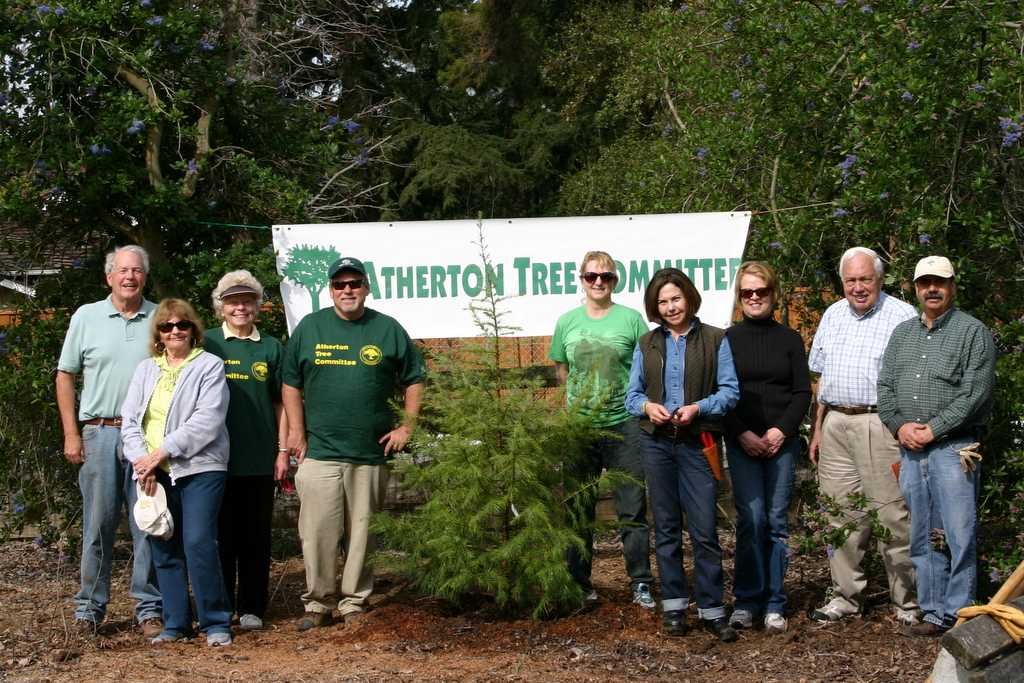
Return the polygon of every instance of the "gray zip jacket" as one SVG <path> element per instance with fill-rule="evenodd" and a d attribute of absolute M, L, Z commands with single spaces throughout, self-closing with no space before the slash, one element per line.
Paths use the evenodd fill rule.
<path fill-rule="evenodd" d="M 203 352 L 194 358 L 183 370 L 173 393 L 167 416 L 162 450 L 167 455 L 172 482 L 178 478 L 213 471 L 226 471 L 229 458 L 229 439 L 225 421 L 229 403 L 229 395 L 222 360 L 211 353 Z M 126 458 L 132 462 L 149 454 L 142 427 L 143 420 L 161 370 L 152 358 L 141 361 L 136 370 L 121 412 L 123 451 Z"/>

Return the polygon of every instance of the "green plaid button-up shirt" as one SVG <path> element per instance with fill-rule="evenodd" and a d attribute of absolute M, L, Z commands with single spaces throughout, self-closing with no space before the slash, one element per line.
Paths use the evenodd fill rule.
<path fill-rule="evenodd" d="M 929 424 L 936 440 L 987 422 L 990 411 L 994 384 L 996 353 L 992 335 L 982 323 L 954 306 L 933 322 L 933 328 L 928 328 L 920 315 L 895 327 L 884 354 L 878 384 L 878 410 L 880 418 L 895 436 L 902 425 L 913 422 Z"/>

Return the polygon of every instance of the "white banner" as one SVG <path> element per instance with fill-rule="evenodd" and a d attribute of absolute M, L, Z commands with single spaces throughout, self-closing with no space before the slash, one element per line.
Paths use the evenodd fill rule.
<path fill-rule="evenodd" d="M 331 305 L 326 271 L 340 257 L 353 257 L 364 261 L 371 290 L 366 305 L 396 318 L 415 339 L 481 336 L 467 307 L 470 300 L 479 295 L 488 275 L 501 295 L 514 297 L 504 302 L 505 324 L 518 328 L 517 336 L 551 335 L 558 317 L 584 300 L 578 273 L 581 258 L 590 250 L 607 251 L 616 261 L 620 279 L 612 300 L 644 313 L 643 294 L 652 274 L 662 267 L 676 267 L 688 274 L 703 297 L 699 318 L 717 327 L 731 324 L 734 306 L 733 277 L 742 257 L 750 216 L 748 212 L 521 219 L 487 219 L 482 222 L 483 239 L 492 269 L 486 274 L 480 252 L 478 222 L 473 220 L 293 225 L 274 226 L 273 235 L 289 331 L 310 311 Z"/>

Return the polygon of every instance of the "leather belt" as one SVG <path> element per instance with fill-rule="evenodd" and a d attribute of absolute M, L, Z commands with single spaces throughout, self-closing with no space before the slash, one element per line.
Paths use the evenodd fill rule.
<path fill-rule="evenodd" d="M 655 425 L 655 433 L 659 435 L 674 439 L 685 437 L 695 438 L 686 430 L 685 426 L 677 426 L 669 423 L 659 425 Z"/>
<path fill-rule="evenodd" d="M 859 415 L 877 413 L 877 406 L 864 406 L 850 407 L 829 405 L 829 410 L 839 412 L 848 415 Z"/>
<path fill-rule="evenodd" d="M 97 425 L 121 427 L 122 425 L 122 418 L 95 418 L 87 421 L 83 424 L 92 425 Z"/>

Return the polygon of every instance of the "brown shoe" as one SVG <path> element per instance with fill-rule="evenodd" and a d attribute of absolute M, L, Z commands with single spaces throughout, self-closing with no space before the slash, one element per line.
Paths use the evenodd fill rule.
<path fill-rule="evenodd" d="M 93 637 L 97 635 L 98 625 L 97 623 L 91 620 L 83 618 L 77 618 L 71 628 L 72 628 L 73 633 L 85 637 Z"/>
<path fill-rule="evenodd" d="M 928 621 L 924 621 L 915 625 L 910 625 L 899 628 L 899 632 L 904 635 L 914 637 L 935 637 L 940 636 L 950 629 L 948 627 L 944 627 Z"/>
<path fill-rule="evenodd" d="M 163 630 L 165 625 L 162 618 L 153 616 L 142 620 L 139 625 L 141 633 L 147 638 L 151 639 L 159 635 Z"/>
<path fill-rule="evenodd" d="M 347 627 L 348 626 L 353 624 L 360 620 L 363 612 L 358 611 L 346 613 L 343 617 L 344 623 Z"/>
<path fill-rule="evenodd" d="M 329 625 L 334 621 L 331 613 L 307 611 L 297 625 L 297 630 L 300 632 Z"/>

